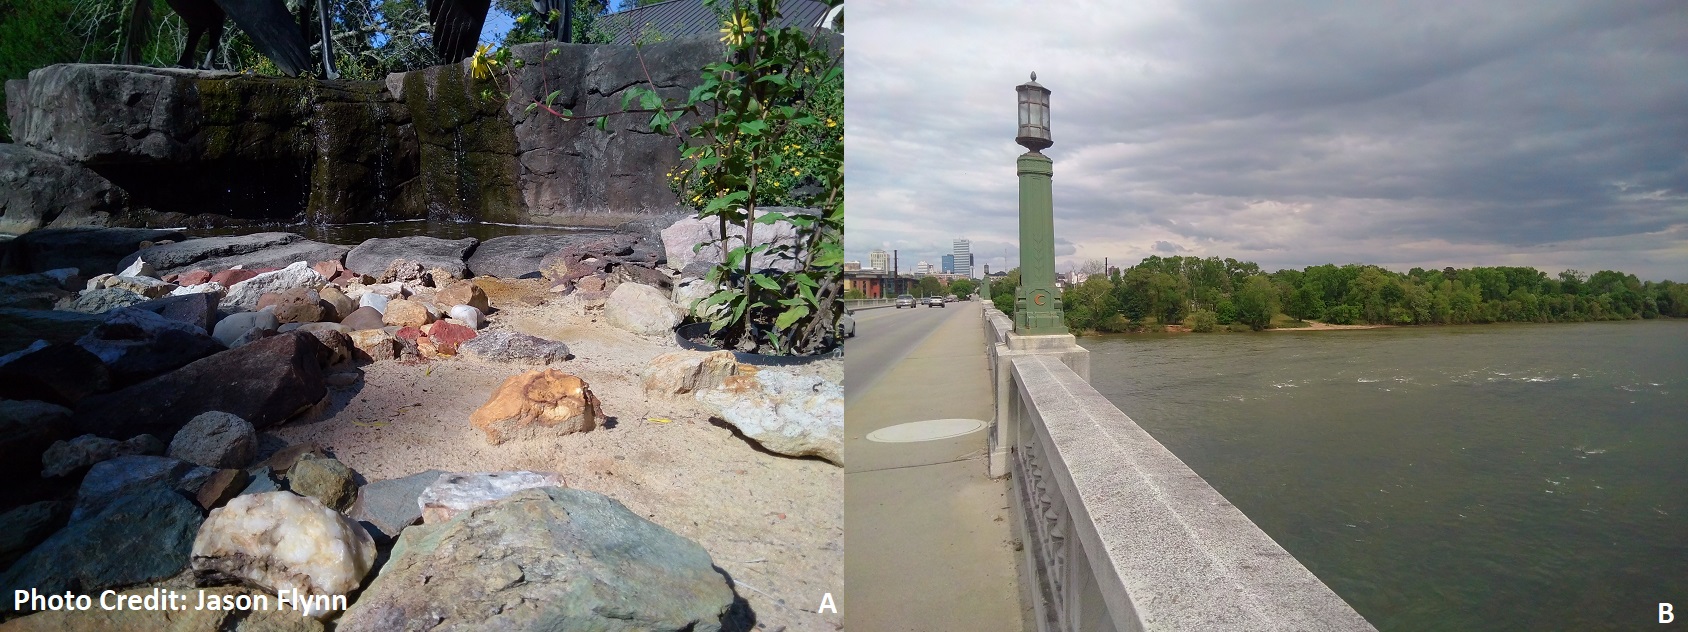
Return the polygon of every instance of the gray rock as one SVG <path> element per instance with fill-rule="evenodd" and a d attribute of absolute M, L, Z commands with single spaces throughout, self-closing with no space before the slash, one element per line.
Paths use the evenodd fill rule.
<path fill-rule="evenodd" d="M 68 476 L 100 462 L 121 456 L 140 455 L 157 455 L 162 453 L 166 446 L 153 435 L 142 434 L 123 441 L 90 435 L 78 436 L 68 441 L 57 441 L 45 451 L 41 459 L 43 467 L 41 474 L 43 478 Z"/>
<path fill-rule="evenodd" d="M 0 355 L 0 369 L 12 362 L 51 346 L 51 343 L 45 340 L 36 340 L 27 347 L 4 355 Z"/>
<path fill-rule="evenodd" d="M 679 220 L 661 232 L 668 266 L 677 270 L 696 262 L 714 265 L 724 262 L 726 251 L 717 243 L 720 239 L 718 223 L 702 220 L 695 215 Z M 801 263 L 797 228 L 788 221 L 781 220 L 769 225 L 757 225 L 754 235 L 756 245 L 767 245 L 788 249 L 784 255 L 774 252 L 758 253 L 752 257 L 752 266 L 758 269 L 772 268 L 787 271 L 795 270 Z M 813 210 L 782 207 L 763 207 L 758 209 L 758 216 L 774 212 L 790 215 L 813 213 Z M 727 251 L 742 244 L 744 229 L 738 225 L 729 225 L 728 233 L 733 239 L 729 239 Z M 696 244 L 711 244 L 694 251 Z"/>
<path fill-rule="evenodd" d="M 604 311 L 607 322 L 612 325 L 637 334 L 649 336 L 671 335 L 674 328 L 681 322 L 685 313 L 658 289 L 637 283 L 623 283 L 614 290 L 605 304 Z"/>
<path fill-rule="evenodd" d="M 160 276 L 153 265 L 146 261 L 144 257 L 138 256 L 144 253 L 137 253 L 137 256 L 131 259 L 126 258 L 125 260 L 130 262 L 120 271 L 115 274 L 119 277 L 146 277 L 156 279 Z"/>
<path fill-rule="evenodd" d="M 205 516 L 199 507 L 166 484 L 154 484 L 117 500 L 100 513 L 69 524 L 17 561 L 0 578 L 0 587 L 32 587 L 44 594 L 71 592 L 95 595 L 105 589 L 155 581 L 176 575 L 187 567 L 194 537 Z M 14 612 L 13 600 L 0 601 L 0 612 Z"/>
<path fill-rule="evenodd" d="M 236 347 L 236 342 L 240 340 L 254 330 L 276 332 L 280 326 L 279 321 L 272 312 L 266 311 L 257 312 L 239 312 L 225 317 L 216 324 L 212 336 L 230 348 Z"/>
<path fill-rule="evenodd" d="M 28 347 L 38 340 L 45 340 L 51 343 L 64 343 L 73 342 L 106 320 L 103 315 L 57 310 L 31 310 L 7 308 L 0 308 L 0 353 L 8 353 Z"/>
<path fill-rule="evenodd" d="M 703 278 L 694 278 L 681 281 L 675 285 L 673 292 L 673 299 L 675 304 L 690 313 L 695 313 L 696 308 L 720 289 L 720 284 L 712 283 Z M 706 310 L 709 316 L 725 310 L 725 305 L 717 304 Z M 698 314 L 701 318 L 706 314 Z"/>
<path fill-rule="evenodd" d="M 121 213 L 126 203 L 126 194 L 105 178 L 86 167 L 45 152 L 15 144 L 0 144 L 0 234 L 21 234 L 44 227 L 104 226 L 113 214 Z"/>
<path fill-rule="evenodd" d="M 421 508 L 418 499 L 424 489 L 436 481 L 444 472 L 437 470 L 428 470 L 408 477 L 371 482 L 359 488 L 357 500 L 348 512 L 351 517 L 371 527 L 372 533 L 386 540 L 397 538 L 403 529 L 421 520 Z"/>
<path fill-rule="evenodd" d="M 77 345 L 96 356 L 107 366 L 114 381 L 119 384 L 132 383 L 176 369 L 225 349 L 225 345 L 205 333 L 197 326 L 170 319 L 152 312 L 129 308 L 113 311 L 105 322 L 77 341 Z"/>
<path fill-rule="evenodd" d="M 0 568 L 5 568 L 51 535 L 67 522 L 71 507 L 70 502 L 42 501 L 18 507 L 0 515 Z"/>
<path fill-rule="evenodd" d="M 314 270 L 304 261 L 298 261 L 278 270 L 260 274 L 252 278 L 234 284 L 220 303 L 220 308 L 228 310 L 242 309 L 246 310 L 255 309 L 262 294 L 273 292 L 277 293 L 296 288 L 317 289 L 326 284 L 327 280 Z"/>
<path fill-rule="evenodd" d="M 75 344 L 60 343 L 44 346 L 0 364 L 0 397 L 15 399 L 38 399 L 66 406 L 74 406 L 86 396 L 109 389 L 111 385 L 110 370 L 97 357 Z"/>
<path fill-rule="evenodd" d="M 154 483 L 162 483 L 192 498 L 199 488 L 216 470 L 165 457 L 137 455 L 115 457 L 95 464 L 82 481 L 70 519 L 72 523 L 98 514 L 117 499 Z"/>
<path fill-rule="evenodd" d="M 301 325 L 298 329 L 314 336 L 322 346 L 323 352 L 319 359 L 320 364 L 324 369 L 350 361 L 354 358 L 354 345 L 348 333 L 334 329 L 309 329 Z"/>
<path fill-rule="evenodd" d="M 569 347 L 564 343 L 507 330 L 492 330 L 479 333 L 476 337 L 461 344 L 458 351 L 471 357 L 493 362 L 540 365 L 562 362 L 570 357 Z"/>
<path fill-rule="evenodd" d="M 256 456 L 256 432 L 250 423 L 234 415 L 218 411 L 210 411 L 196 416 L 177 433 L 170 443 L 167 453 L 168 457 L 194 464 L 214 468 L 240 468 L 251 462 Z"/>
<path fill-rule="evenodd" d="M 227 290 L 221 283 L 215 282 L 209 282 L 188 286 L 183 286 L 171 291 L 170 296 L 177 296 L 195 294 L 206 294 L 215 296 L 219 301 L 226 294 Z"/>
<path fill-rule="evenodd" d="M 697 392 L 696 399 L 720 411 L 721 418 L 770 451 L 793 456 L 817 456 L 839 465 L 843 465 L 843 387 L 818 376 L 804 375 L 776 369 L 763 369 L 754 376 L 759 388 L 755 390 L 708 389 Z"/>
<path fill-rule="evenodd" d="M 160 276 L 199 268 L 211 271 L 225 270 L 238 266 L 249 269 L 272 267 L 282 268 L 298 261 L 312 262 L 341 259 L 349 249 L 345 246 L 326 244 L 305 239 L 298 234 L 279 232 L 268 232 L 237 236 L 209 237 L 181 241 L 148 249 L 122 258 L 121 265 L 128 265 L 143 256 L 152 263 Z"/>
<path fill-rule="evenodd" d="M 207 333 L 213 332 L 213 324 L 217 321 L 218 313 L 217 308 L 219 299 L 215 294 L 203 293 L 189 293 L 191 294 L 174 295 L 155 299 L 133 305 L 129 309 L 140 310 L 159 315 L 167 319 L 194 326 Z"/>
<path fill-rule="evenodd" d="M 701 546 L 635 514 L 613 499 L 591 492 L 551 487 L 522 491 L 480 510 L 462 513 L 446 523 L 414 526 L 403 531 L 387 565 L 340 620 L 339 631 L 396 630 L 406 622 L 425 620 L 436 630 L 496 629 L 503 630 L 590 629 L 594 630 L 719 631 L 735 597 L 732 589 Z"/>
<path fill-rule="evenodd" d="M 151 299 L 170 295 L 179 286 L 146 276 L 125 276 L 119 275 L 104 279 L 101 284 L 106 288 L 127 290 Z"/>
<path fill-rule="evenodd" d="M 541 274 L 540 262 L 547 256 L 567 247 L 581 244 L 605 236 L 601 231 L 569 234 L 513 235 L 489 239 L 479 245 L 467 262 L 469 268 L 475 276 L 491 276 L 508 279 L 519 278 L 538 278 Z"/>
<path fill-rule="evenodd" d="M 247 495 L 281 491 L 281 487 L 272 476 L 272 469 L 267 466 L 262 466 L 251 471 L 252 480 L 248 485 L 239 495 L 243 496 Z"/>
<path fill-rule="evenodd" d="M 40 401 L 0 400 L 0 453 L 6 456 L 0 460 L 0 474 L 13 481 L 32 480 L 35 474 L 34 465 L 40 462 L 39 458 L 54 442 L 67 434 L 69 427 L 70 409 Z"/>
<path fill-rule="evenodd" d="M 345 268 L 354 272 L 376 276 L 382 275 L 394 261 L 403 260 L 417 263 L 425 270 L 436 268 L 444 269 L 458 278 L 466 277 L 469 270 L 464 260 L 480 241 L 473 238 L 449 240 L 423 236 L 394 238 L 379 238 L 367 240 L 350 251 L 345 257 Z"/>
<path fill-rule="evenodd" d="M 54 275 L 45 273 L 26 274 L 0 277 L 0 307 L 31 309 L 51 309 L 57 302 L 73 293 L 64 288 L 60 278 Z"/>
<path fill-rule="evenodd" d="M 76 411 L 75 424 L 79 431 L 114 437 L 128 437 L 147 432 L 168 438 L 194 417 L 207 411 L 222 411 L 239 416 L 261 430 L 281 422 L 319 403 L 327 395 L 320 366 L 322 346 L 310 333 L 294 332 L 271 337 L 204 358 L 177 370 L 120 390 L 84 399 Z"/>
<path fill-rule="evenodd" d="M 56 309 L 87 314 L 102 314 L 109 311 L 138 304 L 149 300 L 147 297 L 125 288 L 102 288 L 82 291 L 76 298 L 64 300 L 57 304 Z"/>
<path fill-rule="evenodd" d="M 0 268 L 25 272 L 36 272 L 64 268 L 75 268 L 88 275 L 121 268 L 120 261 L 138 250 L 139 244 L 144 241 L 179 240 L 185 238 L 182 233 L 170 230 L 127 228 L 51 228 L 38 230 L 19 236 L 4 251 L 4 260 L 0 262 Z"/>

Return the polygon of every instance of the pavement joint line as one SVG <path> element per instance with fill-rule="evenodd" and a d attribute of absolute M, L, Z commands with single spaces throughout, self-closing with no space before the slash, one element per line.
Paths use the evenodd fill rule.
<path fill-rule="evenodd" d="M 896 466 L 883 468 L 860 470 L 847 473 L 852 475 L 863 473 L 881 472 L 944 465 L 969 461 L 983 460 L 987 458 L 987 454 L 980 453 L 975 455 L 971 454 L 959 458 L 931 463 Z"/>

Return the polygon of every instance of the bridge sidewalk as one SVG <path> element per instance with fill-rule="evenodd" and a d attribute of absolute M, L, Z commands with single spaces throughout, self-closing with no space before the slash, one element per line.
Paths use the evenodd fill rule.
<path fill-rule="evenodd" d="M 865 440 L 870 431 L 912 421 L 957 418 L 988 420 L 993 414 L 993 400 L 978 301 L 952 304 L 956 312 L 863 393 L 852 393 L 846 411 L 846 567 L 847 603 L 843 604 L 845 628 L 851 632 L 1024 632 L 1031 615 L 1021 602 L 1008 484 L 988 477 L 984 430 L 952 439 L 911 443 L 879 443 Z"/>

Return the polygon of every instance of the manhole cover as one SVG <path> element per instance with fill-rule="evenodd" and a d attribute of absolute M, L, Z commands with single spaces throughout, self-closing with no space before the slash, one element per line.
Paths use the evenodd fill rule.
<path fill-rule="evenodd" d="M 971 419 L 939 419 L 899 424 L 874 431 L 866 437 L 870 441 L 891 443 L 928 441 L 951 438 L 983 430 L 987 424 L 983 421 Z"/>

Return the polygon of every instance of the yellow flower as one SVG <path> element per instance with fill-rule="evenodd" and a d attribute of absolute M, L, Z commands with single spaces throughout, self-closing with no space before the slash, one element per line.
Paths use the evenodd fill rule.
<path fill-rule="evenodd" d="M 829 118 L 825 122 L 826 127 L 835 127 L 837 123 L 833 119 Z"/>
<path fill-rule="evenodd" d="M 482 44 L 470 58 L 471 69 L 473 77 L 477 79 L 487 79 L 492 77 L 493 68 L 498 64 L 497 60 L 491 58 L 491 44 Z"/>
<path fill-rule="evenodd" d="M 753 32 L 754 28 L 745 12 L 740 11 L 731 17 L 723 21 L 724 26 L 720 31 L 723 35 L 720 41 L 735 46 L 742 44 L 745 36 Z"/>

